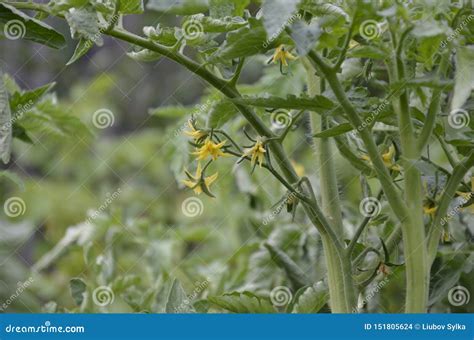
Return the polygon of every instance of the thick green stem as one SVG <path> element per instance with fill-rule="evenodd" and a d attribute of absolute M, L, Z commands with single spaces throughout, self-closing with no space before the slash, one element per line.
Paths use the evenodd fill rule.
<path fill-rule="evenodd" d="M 333 148 L 332 141 L 328 138 L 315 139 L 315 155 L 318 159 L 317 166 L 320 182 L 322 208 L 332 228 L 341 241 L 343 237 L 343 230 L 342 217 L 336 174 L 333 157 Z M 350 261 L 345 255 L 341 258 L 334 246 L 333 242 L 324 235 L 322 239 L 326 261 L 326 265 L 328 272 L 328 282 L 330 294 L 330 302 L 331 310 L 336 313 L 347 313 L 351 312 L 355 305 L 355 291 L 352 276 L 352 270 Z M 306 61 L 305 65 L 308 75 L 308 92 L 309 96 L 314 96 L 320 94 L 319 79 L 315 74 L 315 71 L 310 63 Z M 311 116 L 312 134 L 319 132 L 328 127 L 327 117 L 317 115 L 313 112 Z"/>

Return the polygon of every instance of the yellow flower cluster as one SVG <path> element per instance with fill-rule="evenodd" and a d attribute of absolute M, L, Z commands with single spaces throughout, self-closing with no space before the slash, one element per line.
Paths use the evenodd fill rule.
<path fill-rule="evenodd" d="M 194 139 L 197 146 L 196 151 L 192 153 L 198 162 L 197 168 L 194 176 L 185 169 L 185 173 L 188 178 L 189 179 L 181 181 L 184 185 L 194 190 L 194 192 L 198 195 L 203 192 L 209 196 L 214 197 L 214 196 L 209 190 L 209 188 L 213 182 L 215 182 L 218 176 L 217 172 L 210 176 L 205 176 L 202 169 L 200 161 L 210 158 L 215 161 L 219 157 L 229 156 L 222 150 L 226 144 L 226 141 L 215 143 L 212 139 L 212 133 L 210 137 L 208 132 L 196 128 L 193 122 L 189 119 L 188 124 L 189 130 L 184 132 L 184 134 Z"/>

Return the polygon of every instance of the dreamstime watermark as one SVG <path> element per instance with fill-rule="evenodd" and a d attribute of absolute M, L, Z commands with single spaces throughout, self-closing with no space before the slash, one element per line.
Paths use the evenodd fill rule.
<path fill-rule="evenodd" d="M 286 204 L 297 199 L 297 197 L 296 193 L 292 192 L 288 192 L 283 200 L 269 215 L 264 218 L 262 224 L 265 226 L 269 224 L 272 220 L 274 220 L 277 215 L 279 215 L 283 208 Z"/>
<path fill-rule="evenodd" d="M 287 27 L 293 24 L 296 20 L 301 19 L 302 15 L 299 13 L 292 15 L 284 24 L 280 26 L 280 28 L 267 39 L 263 44 L 263 48 L 268 48 L 280 35 L 286 28 Z"/>
<path fill-rule="evenodd" d="M 379 293 L 379 292 L 389 281 L 388 277 L 384 277 L 384 279 L 376 284 L 363 298 L 359 298 L 357 306 L 352 309 L 352 313 L 358 313 L 375 295 Z"/>
<path fill-rule="evenodd" d="M 447 36 L 447 38 L 440 43 L 440 49 L 443 49 L 447 47 L 448 43 L 454 40 L 460 35 L 462 31 L 467 25 L 470 22 L 474 19 L 474 15 L 472 14 L 471 14 L 457 26 L 451 34 Z"/>
<path fill-rule="evenodd" d="M 18 282 L 17 287 L 17 288 L 14 293 L 9 296 L 0 306 L 0 312 L 3 312 L 24 292 L 34 281 L 33 277 L 29 277 L 29 279 L 23 282 Z"/>
<path fill-rule="evenodd" d="M 375 39 L 381 35 L 382 31 L 382 23 L 380 23 L 372 19 L 370 19 L 362 22 L 359 29 L 359 33 L 363 38 L 367 40 L 371 40 Z"/>
<path fill-rule="evenodd" d="M 190 197 L 185 199 L 182 203 L 181 207 L 183 214 L 187 217 L 196 217 L 202 215 L 202 214 L 204 210 L 204 205 L 202 201 L 199 198 L 195 197 Z"/>
<path fill-rule="evenodd" d="M 458 204 L 452 209 L 448 212 L 446 216 L 441 219 L 440 224 L 442 226 L 446 225 L 449 221 L 460 213 L 462 209 L 463 205 L 470 201 L 471 197 L 472 197 L 473 193 L 466 193 L 466 196 L 461 198 Z"/>
<path fill-rule="evenodd" d="M 270 293 L 270 300 L 273 305 L 277 307 L 282 307 L 288 305 L 291 301 L 293 297 L 293 295 L 291 291 L 288 287 L 284 286 L 276 286 L 278 287 L 273 288 L 271 292 Z"/>
<path fill-rule="evenodd" d="M 461 109 L 456 109 L 452 111 L 451 111 L 449 115 L 448 116 L 448 123 L 452 128 L 457 129 L 461 129 L 468 126 L 470 122 L 470 117 L 469 113 L 465 110 Z"/>
<path fill-rule="evenodd" d="M 97 305 L 101 307 L 104 307 L 113 303 L 115 298 L 115 295 L 112 289 L 108 286 L 100 286 L 96 288 L 95 288 L 92 295 L 93 302 Z"/>
<path fill-rule="evenodd" d="M 376 107 L 375 110 L 371 111 L 370 113 L 357 128 L 357 131 L 361 131 L 371 124 L 376 118 L 378 116 L 383 112 L 390 103 L 387 99 L 384 99 L 381 104 Z M 352 132 L 354 135 L 356 132 L 354 129 Z"/>
<path fill-rule="evenodd" d="M 26 210 L 26 204 L 25 202 L 22 198 L 18 197 L 10 197 L 5 201 L 4 206 L 4 211 L 7 216 L 11 218 L 15 218 L 25 214 Z"/>
<path fill-rule="evenodd" d="M 12 19 L 14 20 L 9 20 L 4 26 L 4 34 L 7 39 L 12 40 L 16 40 L 21 39 L 25 36 L 26 32 L 26 27 L 22 20 Z"/>
<path fill-rule="evenodd" d="M 208 99 L 204 104 L 200 104 L 196 105 L 196 106 L 191 113 L 191 118 L 189 118 L 178 128 L 174 131 L 174 137 L 176 137 L 182 134 L 184 130 L 185 130 L 189 127 L 188 124 L 193 121 L 194 117 L 197 117 L 205 113 L 210 110 L 210 108 L 214 101 L 212 99 Z"/>
<path fill-rule="evenodd" d="M 204 281 L 200 282 L 195 282 L 195 286 L 193 290 L 181 304 L 174 308 L 175 313 L 181 313 L 189 311 L 190 307 L 190 306 L 193 302 L 209 285 L 209 279 L 205 279 Z"/>
<path fill-rule="evenodd" d="M 9 122 L 4 123 L 1 128 L 3 131 L 7 131 L 11 129 L 15 122 L 19 120 L 23 117 L 25 113 L 31 110 L 34 104 L 33 100 L 29 100 L 28 102 L 23 105 L 18 105 L 15 112 L 13 114 L 12 112 L 12 117 Z"/>
<path fill-rule="evenodd" d="M 470 299 L 470 293 L 468 289 L 466 287 L 458 285 L 458 286 L 453 287 L 449 290 L 448 295 L 448 300 L 451 305 L 455 306 L 459 306 L 464 305 L 469 303 Z"/>
<path fill-rule="evenodd" d="M 378 216 L 380 212 L 382 207 L 380 202 L 377 198 L 373 197 L 366 197 L 360 202 L 359 206 L 359 210 L 361 214 L 365 217 L 374 217 Z"/>
<path fill-rule="evenodd" d="M 109 127 L 114 126 L 113 125 L 115 121 L 115 117 L 112 111 L 108 109 L 103 108 L 98 110 L 93 114 L 92 118 L 92 122 L 95 127 L 99 129 L 105 129 Z"/>
<path fill-rule="evenodd" d="M 84 326 L 53 326 L 50 321 L 46 321 L 43 325 L 35 326 L 17 326 L 10 324 L 5 327 L 5 332 L 8 333 L 29 334 L 30 333 L 85 333 L 85 329 Z"/>
<path fill-rule="evenodd" d="M 195 40 L 199 38 L 204 34 L 204 30 L 203 26 L 200 21 L 194 18 L 192 18 L 184 22 L 182 29 L 183 31 L 183 35 L 186 40 Z"/>
<path fill-rule="evenodd" d="M 274 129 L 282 129 L 287 127 L 291 125 L 293 120 L 293 118 L 290 111 L 283 109 L 278 109 L 274 111 L 273 111 L 271 115 L 271 124 Z"/>
<path fill-rule="evenodd" d="M 89 215 L 86 221 L 86 223 L 90 224 L 98 217 L 118 198 L 119 198 L 122 193 L 121 187 L 117 189 L 117 190 L 112 193 L 113 194 L 109 193 L 106 194 L 106 198 L 100 206 L 95 210 L 91 213 Z"/>

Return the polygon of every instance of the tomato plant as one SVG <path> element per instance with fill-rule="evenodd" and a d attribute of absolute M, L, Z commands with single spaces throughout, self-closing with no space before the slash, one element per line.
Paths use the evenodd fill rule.
<path fill-rule="evenodd" d="M 264 313 L 383 312 L 472 311 L 472 251 L 474 188 L 473 166 L 474 12 L 471 1 L 410 1 L 162 0 L 52 0 L 46 3 L 9 1 L 0 2 L 1 43 L 8 69 L 9 44 L 40 44 L 59 51 L 65 66 L 57 75 L 60 79 L 90 62 L 94 53 L 107 50 L 116 41 L 133 62 L 158 66 L 170 60 L 175 63 L 142 88 L 179 91 L 189 80 L 168 84 L 166 80 L 185 69 L 203 90 L 192 106 L 180 99 L 173 104 L 160 102 L 140 124 L 135 118 L 119 122 L 120 103 L 109 97 L 106 108 L 97 108 L 109 75 L 97 79 L 94 94 L 82 95 L 72 84 L 63 82 L 58 96 L 52 82 L 33 89 L 22 89 L 17 74 L 2 74 L 0 85 L 0 156 L 4 163 L 4 227 L 6 253 L 29 232 L 10 234 L 12 228 L 44 226 L 48 232 L 41 236 L 31 265 L 7 279 L 2 297 L 9 298 L 11 283 L 33 271 L 27 288 L 33 309 L 85 311 L 212 312 Z M 46 161 L 60 154 L 60 172 Z M 121 63 L 122 51 L 112 50 L 113 63 Z M 44 147 L 21 160 L 22 151 Z M 46 285 L 56 279 L 63 283 L 56 290 Z M 72 204 L 62 216 L 55 211 Z M 98 156 L 96 161 L 89 160 L 88 152 Z M 24 165 L 37 169 L 32 175 Z"/>

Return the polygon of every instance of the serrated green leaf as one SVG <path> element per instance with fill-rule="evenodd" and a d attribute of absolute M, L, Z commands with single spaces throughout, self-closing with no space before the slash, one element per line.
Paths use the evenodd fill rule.
<path fill-rule="evenodd" d="M 140 14 L 144 12 L 143 0 L 119 0 L 119 13 L 126 14 Z"/>
<path fill-rule="evenodd" d="M 270 253 L 273 261 L 286 272 L 288 278 L 292 283 L 294 288 L 298 289 L 308 284 L 309 283 L 309 279 L 303 271 L 284 251 L 270 244 L 266 243 L 264 245 Z"/>
<path fill-rule="evenodd" d="M 258 107 L 288 109 L 318 111 L 331 109 L 335 104 L 329 99 L 323 96 L 318 95 L 312 98 L 308 97 L 297 97 L 293 95 L 288 95 L 287 98 L 275 97 L 276 96 L 262 97 L 244 97 L 231 99 L 234 103 L 254 106 Z"/>
<path fill-rule="evenodd" d="M 299 20 L 292 25 L 291 30 L 291 36 L 295 43 L 297 51 L 299 56 L 305 56 L 315 45 L 322 33 L 322 30 L 318 22 L 314 21 L 309 24 Z"/>
<path fill-rule="evenodd" d="M 12 108 L 14 117 L 19 114 L 23 114 L 27 111 L 33 108 L 33 106 L 39 102 L 43 97 L 53 89 L 56 83 L 49 83 L 33 90 L 16 92 L 11 96 L 10 101 L 10 107 Z"/>
<path fill-rule="evenodd" d="M 0 3 L 0 24 L 3 24 L 3 32 L 8 32 L 10 29 L 10 35 L 15 39 L 21 38 L 32 41 L 57 49 L 63 48 L 67 44 L 63 36 L 51 27 L 40 21 L 34 18 L 30 17 L 24 13 L 9 5 L 4 3 Z"/>
<path fill-rule="evenodd" d="M 80 8 L 72 8 L 64 15 L 70 27 L 71 31 L 71 36 L 75 39 L 82 38 L 93 41 L 98 45 L 102 45 L 103 41 L 102 34 L 100 30 L 98 15 L 96 11 L 92 8 L 88 7 L 84 7 Z"/>
<path fill-rule="evenodd" d="M 234 292 L 226 294 L 219 296 L 209 297 L 208 300 L 213 304 L 219 307 L 234 313 L 273 313 L 276 311 L 268 300 L 257 296 L 250 292 L 244 291 L 246 292 Z"/>
<path fill-rule="evenodd" d="M 298 4 L 301 0 L 295 0 L 291 1 L 285 0 L 265 0 L 262 6 L 263 18 L 263 23 L 268 36 L 268 37 L 275 38 L 284 31 L 285 27 L 291 20 L 297 8 Z"/>
<path fill-rule="evenodd" d="M 265 52 L 283 43 L 291 43 L 291 40 L 287 38 L 280 38 L 272 40 L 267 40 L 267 34 L 261 22 L 252 18 L 249 21 L 249 25 L 229 33 L 226 40 L 217 51 L 214 58 L 219 59 L 232 59 L 249 56 Z"/>
<path fill-rule="evenodd" d="M 218 128 L 225 124 L 228 121 L 237 115 L 239 111 L 237 109 L 234 104 L 230 101 L 225 99 L 216 102 L 211 108 L 208 119 L 207 124 L 208 128 Z"/>
<path fill-rule="evenodd" d="M 209 0 L 209 6 L 210 16 L 216 18 L 221 18 L 235 16 L 242 16 L 246 7 L 250 4 L 250 0 Z"/>
<path fill-rule="evenodd" d="M 329 298 L 329 294 L 327 286 L 323 282 L 319 282 L 314 285 L 309 287 L 304 287 L 299 290 L 295 295 L 293 304 L 292 313 L 318 313 L 323 306 L 328 302 Z"/>
<path fill-rule="evenodd" d="M 192 305 L 180 283 L 176 278 L 171 287 L 167 300 L 165 311 L 167 313 L 194 313 L 195 311 Z"/>
<path fill-rule="evenodd" d="M 81 38 L 76 47 L 73 55 L 70 59 L 66 64 L 68 66 L 72 64 L 82 57 L 83 56 L 94 46 L 94 41 L 82 38 Z"/>

